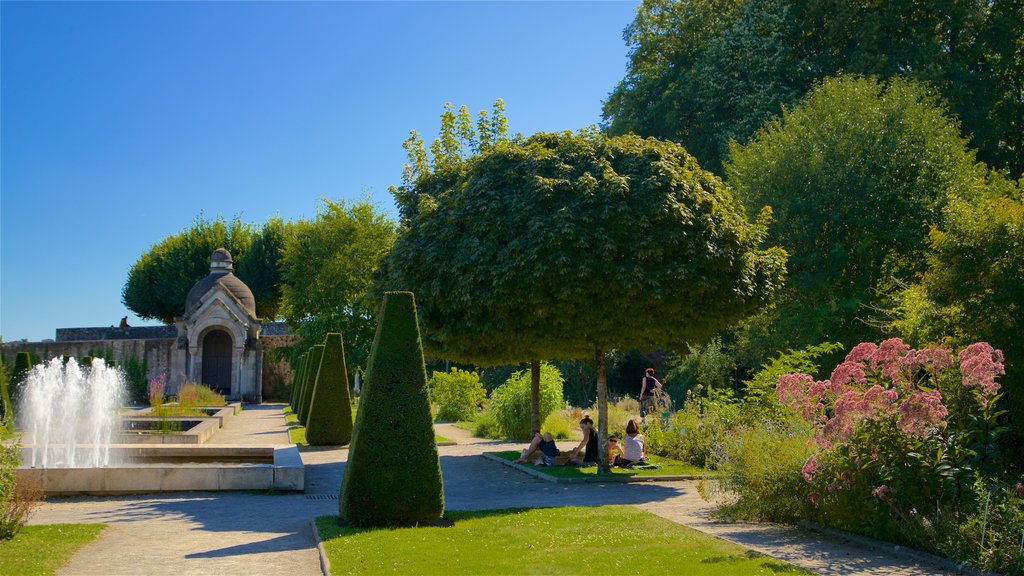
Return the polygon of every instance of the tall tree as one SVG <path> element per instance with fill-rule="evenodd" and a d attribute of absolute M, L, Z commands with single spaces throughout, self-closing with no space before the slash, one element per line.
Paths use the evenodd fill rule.
<path fill-rule="evenodd" d="M 283 285 L 283 316 L 308 345 L 321 344 L 329 332 L 342 333 L 350 354 L 350 365 L 364 365 L 374 333 L 373 310 L 364 298 L 379 262 L 390 249 L 396 234 L 396 225 L 368 201 L 336 202 L 324 199 L 314 221 L 297 221 L 286 238 L 281 260 Z"/>
<path fill-rule="evenodd" d="M 122 292 L 122 302 L 140 318 L 157 319 L 168 324 L 182 314 L 187 294 L 194 284 L 209 274 L 210 256 L 217 248 L 226 248 L 238 264 L 237 276 L 251 288 L 257 301 L 257 315 L 262 318 L 275 318 L 280 304 L 280 283 L 278 269 L 280 239 L 285 233 L 287 225 L 279 219 L 272 219 L 262 227 L 255 227 L 236 218 L 230 221 L 220 218 L 208 220 L 200 216 L 187 228 L 162 240 L 143 253 L 130 270 Z"/>
<path fill-rule="evenodd" d="M 796 108 L 768 124 L 745 146 L 734 145 L 726 169 L 728 182 L 748 206 L 771 205 L 776 219 L 770 228 L 770 240 L 785 247 L 790 254 L 788 284 L 768 333 L 774 349 L 799 348 L 824 341 L 836 341 L 851 345 L 880 338 L 876 308 L 890 308 L 892 295 L 923 270 L 928 227 L 939 223 L 947 198 L 970 195 L 980 173 L 955 123 L 937 103 L 937 95 L 916 82 L 896 79 L 886 83 L 858 77 L 846 77 L 822 81 Z"/>
<path fill-rule="evenodd" d="M 1017 0 L 896 0 L 885 2 L 870 0 L 644 0 L 624 37 L 631 50 L 627 75 L 608 96 L 603 112 L 610 134 L 635 133 L 681 141 L 706 167 L 719 172 L 731 138 L 744 143 L 767 118 L 796 103 L 818 80 L 841 73 L 912 78 L 934 86 L 958 116 L 982 160 L 1019 176 L 1024 169 L 1024 43 L 1024 4 Z"/>
<path fill-rule="evenodd" d="M 604 352 L 613 348 L 681 347 L 710 339 L 717 331 L 763 305 L 783 281 L 785 256 L 781 249 L 758 249 L 769 217 L 767 212 L 753 225 L 717 176 L 705 171 L 679 145 L 631 136 L 608 139 L 591 130 L 581 133 L 538 134 L 522 142 L 502 144 L 469 159 L 457 184 L 424 205 L 401 235 L 381 271 L 383 286 L 412 290 L 418 295 L 427 349 L 435 355 L 489 366 L 540 358 L 594 358 L 597 365 L 601 468 L 606 470 L 607 402 Z"/>

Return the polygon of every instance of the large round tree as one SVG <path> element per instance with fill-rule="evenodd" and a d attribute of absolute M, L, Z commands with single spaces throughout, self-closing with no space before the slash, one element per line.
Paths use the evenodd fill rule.
<path fill-rule="evenodd" d="M 414 291 L 420 308 L 425 345 L 432 355 L 489 366 L 535 359 L 597 358 L 602 469 L 606 469 L 606 387 L 602 352 L 614 348 L 682 348 L 688 343 L 704 341 L 767 302 L 784 278 L 785 253 L 779 248 L 759 249 L 768 213 L 756 225 L 745 218 L 742 208 L 716 176 L 701 169 L 691 155 L 676 144 L 630 136 L 609 139 L 591 130 L 579 133 L 540 133 L 522 142 L 500 144 L 467 160 L 463 173 L 446 192 L 424 202 L 403 231 L 381 272 L 385 287 Z"/>

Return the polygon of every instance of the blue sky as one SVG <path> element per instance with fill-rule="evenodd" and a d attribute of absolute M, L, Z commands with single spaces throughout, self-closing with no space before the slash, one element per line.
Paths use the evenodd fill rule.
<path fill-rule="evenodd" d="M 55 327 L 110 326 L 127 314 L 132 325 L 144 325 L 121 304 L 120 294 L 128 269 L 150 246 L 204 214 L 260 222 L 276 214 L 288 219 L 313 217 L 319 198 L 358 199 L 368 195 L 384 210 L 395 213 L 387 185 L 399 183 L 404 156 L 401 144 L 412 128 L 432 140 L 444 102 L 468 105 L 474 113 L 503 97 L 512 130 L 524 133 L 581 128 L 599 122 L 601 102 L 624 74 L 628 57 L 621 31 L 632 19 L 637 2 L 583 2 L 93 3 L 0 3 L 0 335 L 6 340 L 53 338 Z"/>

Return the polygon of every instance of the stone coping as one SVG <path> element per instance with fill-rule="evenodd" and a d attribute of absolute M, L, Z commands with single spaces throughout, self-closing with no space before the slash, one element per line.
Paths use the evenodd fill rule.
<path fill-rule="evenodd" d="M 232 402 L 224 406 L 200 406 L 196 408 L 207 410 L 212 408 L 217 410 L 213 415 L 207 414 L 198 416 L 182 417 L 166 417 L 170 419 L 178 418 L 197 419 L 213 418 L 218 420 L 219 427 L 223 428 L 226 420 L 236 415 L 241 408 L 241 403 L 237 402 Z M 129 413 L 121 414 L 122 418 L 136 419 L 137 418 L 151 418 L 153 407 L 147 407 Z M 167 405 L 175 405 L 178 403 L 169 403 Z"/>
<path fill-rule="evenodd" d="M 693 480 L 699 480 L 703 477 L 691 475 L 666 475 L 632 476 L 599 477 L 561 478 L 544 473 L 543 468 L 517 463 L 503 458 L 493 453 L 485 452 L 481 454 L 486 459 L 500 463 L 545 481 L 563 484 L 604 483 L 626 483 L 672 481 Z"/>
<path fill-rule="evenodd" d="M 200 421 L 198 424 L 185 431 L 172 433 L 148 433 L 144 431 L 135 431 L 131 433 L 123 432 L 115 434 L 116 442 L 123 444 L 203 444 L 213 436 L 220 428 L 220 419 L 215 418 L 173 417 L 162 418 L 141 416 L 131 418 L 131 420 L 153 422 L 183 422 Z"/>
<path fill-rule="evenodd" d="M 145 446 L 121 445 L 116 448 L 130 454 L 133 450 L 151 456 L 214 458 L 218 456 L 236 458 L 248 455 L 264 459 L 272 459 L 272 463 L 238 463 L 234 462 L 195 464 L 168 464 L 120 465 L 102 468 L 17 468 L 17 478 L 33 482 L 40 486 L 46 495 L 106 495 L 188 491 L 268 490 L 304 491 L 304 466 L 296 447 L 291 445 L 245 446 L 218 445 L 210 446 Z"/>

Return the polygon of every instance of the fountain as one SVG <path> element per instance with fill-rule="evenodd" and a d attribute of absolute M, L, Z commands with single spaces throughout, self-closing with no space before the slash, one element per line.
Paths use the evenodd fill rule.
<path fill-rule="evenodd" d="M 117 412 L 126 396 L 123 376 L 117 369 L 108 367 L 102 359 L 94 359 L 90 367 L 83 370 L 73 357 L 65 362 L 60 358 L 55 358 L 33 369 L 25 380 L 20 414 L 27 441 L 31 446 L 30 466 L 46 468 L 90 468 L 105 467 L 112 464 L 110 447 L 115 433 L 121 431 Z"/>
<path fill-rule="evenodd" d="M 260 489 L 303 490 L 304 469 L 296 445 L 208 445 L 186 444 L 180 439 L 160 438 L 159 443 L 123 444 L 122 421 L 119 411 L 126 396 L 124 379 L 119 370 L 107 367 L 102 359 L 96 359 L 84 370 L 74 358 L 55 358 L 32 369 L 24 383 L 18 423 L 26 445 L 22 449 L 23 467 L 16 470 L 17 476 L 40 486 L 46 494 L 108 494 L 203 490 L 247 490 Z M 224 418 L 204 418 L 203 426 L 217 428 Z"/>

